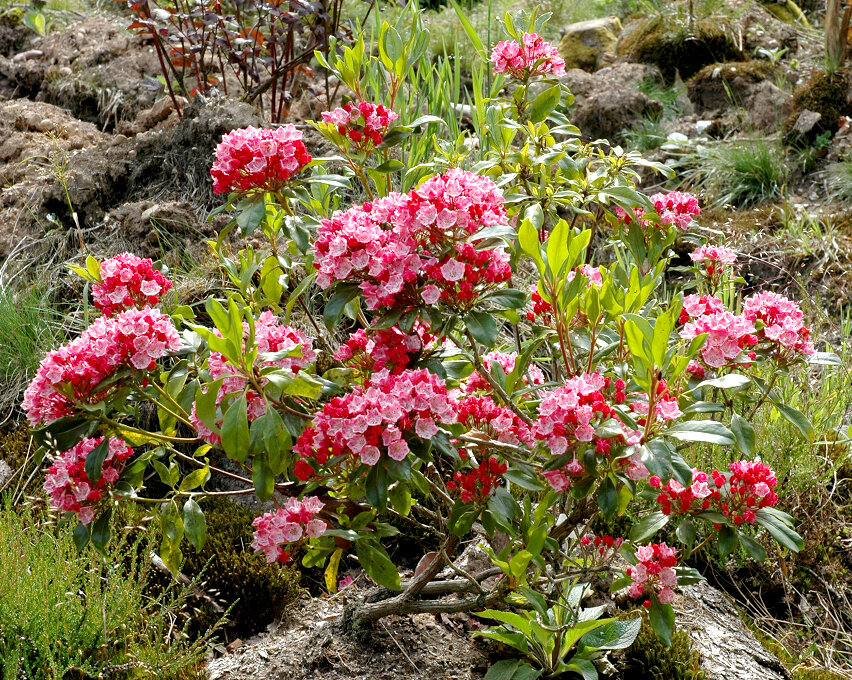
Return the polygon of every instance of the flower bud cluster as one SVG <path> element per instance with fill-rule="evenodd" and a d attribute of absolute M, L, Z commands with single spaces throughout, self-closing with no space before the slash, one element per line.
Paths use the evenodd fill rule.
<path fill-rule="evenodd" d="M 95 307 L 106 316 L 112 316 L 117 313 L 133 307 L 140 309 L 158 304 L 162 296 L 172 288 L 174 284 L 153 268 L 151 259 L 141 258 L 129 253 L 122 253 L 101 263 L 100 267 L 101 281 L 93 286 L 92 295 Z"/>
<path fill-rule="evenodd" d="M 253 191 L 278 191 L 295 175 L 299 173 L 312 160 L 302 140 L 302 133 L 291 124 L 271 129 L 260 129 L 252 127 L 238 129 L 224 135 L 215 152 L 215 161 L 210 170 L 214 181 L 214 193 L 219 194 L 232 192 L 245 193 Z"/>
<path fill-rule="evenodd" d="M 459 423 L 484 433 L 491 439 L 501 443 L 516 446 L 522 445 L 535 446 L 535 441 L 531 429 L 520 417 L 507 407 L 498 406 L 489 396 L 475 397 L 471 396 L 460 399 L 457 409 L 457 418 Z"/>
<path fill-rule="evenodd" d="M 395 193 L 336 214 L 320 226 L 314 248 L 314 265 L 318 271 L 317 283 L 324 290 L 336 282 L 357 282 L 369 310 L 406 309 L 439 302 L 468 309 L 475 298 L 511 278 L 508 256 L 503 249 L 477 251 L 470 238 L 484 228 L 507 222 L 502 193 L 492 180 L 455 168 L 443 175 L 429 179 L 417 189 L 405 195 Z"/>
<path fill-rule="evenodd" d="M 549 75 L 560 76 L 565 75 L 565 64 L 555 45 L 546 41 L 537 34 L 524 33 L 520 42 L 514 41 L 500 41 L 493 48 L 490 61 L 494 64 L 494 73 L 499 74 L 507 73 L 516 79 L 525 81 L 532 77 Z"/>
<path fill-rule="evenodd" d="M 334 355 L 334 359 L 347 363 L 369 373 L 388 369 L 393 374 L 399 374 L 409 367 L 420 353 L 434 346 L 436 339 L 421 322 L 417 322 L 410 333 L 405 333 L 396 326 L 385 329 L 360 329 L 353 333 Z"/>
<path fill-rule="evenodd" d="M 674 568 L 677 564 L 677 551 L 663 543 L 637 547 L 635 555 L 637 561 L 636 565 L 627 569 L 626 573 L 633 581 L 628 590 L 629 596 L 634 598 L 647 597 L 655 593 L 661 605 L 671 604 L 674 599 L 673 587 L 677 586 L 677 576 Z M 650 599 L 646 599 L 643 603 L 643 607 L 650 608 L 651 604 Z"/>
<path fill-rule="evenodd" d="M 336 108 L 330 111 L 325 111 L 321 113 L 323 122 L 334 126 L 339 134 L 347 138 L 359 151 L 366 152 L 381 144 L 390 124 L 398 118 L 397 114 L 381 105 L 377 106 L 368 102 L 348 102 L 342 107 Z"/>
<path fill-rule="evenodd" d="M 319 498 L 309 496 L 300 501 L 295 498 L 290 498 L 283 507 L 256 518 L 253 522 L 255 528 L 252 545 L 255 551 L 264 553 L 268 563 L 276 562 L 287 563 L 291 557 L 291 551 L 285 545 L 298 543 L 304 538 L 317 538 L 323 535 L 327 529 L 327 522 L 316 517 L 325 505 Z"/>
<path fill-rule="evenodd" d="M 46 472 L 44 487 L 50 498 L 50 506 L 58 511 L 76 514 L 81 524 L 89 525 L 96 515 L 98 506 L 112 484 L 118 480 L 128 458 L 133 455 L 133 450 L 120 439 L 109 439 L 108 451 L 102 467 L 101 476 L 96 484 L 92 484 L 86 473 L 85 462 L 89 454 L 103 442 L 103 437 L 92 439 L 84 439 L 58 457 Z"/>
<path fill-rule="evenodd" d="M 592 535 L 584 535 L 580 540 L 581 551 L 583 552 L 587 560 L 595 564 L 602 564 L 614 558 L 624 542 L 623 537 L 615 538 L 609 535 L 598 536 Z"/>
<path fill-rule="evenodd" d="M 359 457 L 361 463 L 371 466 L 376 465 L 383 454 L 397 461 L 403 460 L 410 451 L 407 438 L 413 435 L 422 439 L 429 439 L 439 432 L 437 423 L 448 424 L 456 422 L 456 404 L 449 396 L 443 380 L 426 370 L 407 370 L 395 376 L 386 369 L 371 375 L 364 387 L 357 387 L 345 396 L 337 397 L 326 403 L 300 437 L 293 449 L 303 460 L 295 468 L 296 475 L 305 480 L 315 472 L 304 460 L 313 460 L 321 467 L 331 459 L 346 454 Z"/>
<path fill-rule="evenodd" d="M 459 493 L 460 498 L 463 503 L 476 503 L 480 504 L 485 503 L 499 485 L 502 475 L 507 472 L 509 466 L 492 457 L 466 473 L 456 472 L 452 481 L 447 483 L 447 488 L 450 492 Z"/>
<path fill-rule="evenodd" d="M 156 309 L 146 307 L 142 309 L 130 309 L 115 316 L 99 318 L 77 338 L 64 347 L 50 352 L 45 356 L 25 393 L 22 406 L 32 426 L 47 423 L 75 412 L 75 402 L 95 403 L 104 399 L 115 385 L 99 389 L 99 385 L 123 366 L 145 371 L 153 370 L 158 359 L 181 347 L 180 338 L 171 320 Z"/>
<path fill-rule="evenodd" d="M 726 474 L 715 470 L 709 474 L 693 468 L 692 483 L 687 488 L 673 478 L 663 485 L 659 477 L 654 476 L 649 479 L 650 486 L 660 490 L 657 500 L 662 512 L 667 515 L 681 516 L 711 510 L 721 513 L 736 525 L 744 523 L 753 524 L 756 520 L 756 510 L 765 507 L 774 507 L 779 499 L 774 490 L 778 481 L 770 468 L 761 462 L 734 462 L 729 466 L 730 473 Z"/>

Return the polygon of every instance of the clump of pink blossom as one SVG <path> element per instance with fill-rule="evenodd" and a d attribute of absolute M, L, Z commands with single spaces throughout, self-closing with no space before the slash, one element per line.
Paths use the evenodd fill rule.
<path fill-rule="evenodd" d="M 129 253 L 122 253 L 101 263 L 100 268 L 101 282 L 94 285 L 92 289 L 94 304 L 104 315 L 109 316 L 133 307 L 142 308 L 158 304 L 162 296 L 173 288 L 173 283 L 153 268 L 151 259 L 141 258 Z"/>
<path fill-rule="evenodd" d="M 758 343 L 753 322 L 744 315 L 736 315 L 726 310 L 723 302 L 714 296 L 704 296 L 690 295 L 685 297 L 680 319 L 685 324 L 679 333 L 682 338 L 689 340 L 706 333 L 707 338 L 700 352 L 701 362 L 712 368 L 721 368 L 736 361 L 743 351 L 754 347 Z"/>
<path fill-rule="evenodd" d="M 267 384 L 270 380 L 260 370 L 272 367 L 295 374 L 317 358 L 312 348 L 312 339 L 296 329 L 280 324 L 278 319 L 271 311 L 264 311 L 255 322 L 253 347 L 258 353 L 254 366 L 255 371 L 254 380 L 261 385 Z M 266 399 L 253 389 L 246 389 L 250 378 L 229 362 L 224 355 L 218 352 L 211 352 L 207 362 L 211 381 L 223 380 L 217 395 L 216 404 L 219 409 L 228 396 L 245 391 L 249 421 L 255 420 L 266 413 Z M 199 419 L 194 404 L 189 418 L 200 437 L 215 447 L 221 443 L 219 435 Z M 249 325 L 243 322 L 243 351 L 249 335 Z M 267 356 L 280 353 L 293 354 L 271 359 Z"/>
<path fill-rule="evenodd" d="M 695 264 L 704 264 L 704 271 L 707 277 L 712 281 L 718 280 L 719 277 L 724 270 L 733 266 L 736 262 L 737 257 L 735 252 L 731 249 L 723 246 L 704 245 L 696 249 L 690 253 L 690 257 Z"/>
<path fill-rule="evenodd" d="M 522 445 L 533 446 L 535 441 L 530 428 L 517 414 L 507 407 L 499 406 L 488 396 L 480 397 L 465 397 L 459 401 L 457 409 L 457 418 L 459 423 L 482 432 L 486 437 L 501 443 L 517 446 Z"/>
<path fill-rule="evenodd" d="M 394 111 L 387 109 L 382 105 L 377 106 L 368 102 L 347 102 L 345 106 L 322 112 L 322 119 L 324 123 L 334 126 L 340 135 L 344 136 L 358 151 L 367 152 L 382 143 L 383 138 L 392 122 L 399 117 Z"/>
<path fill-rule="evenodd" d="M 253 537 L 252 546 L 256 552 L 263 552 L 268 563 L 287 563 L 291 558 L 292 545 L 298 543 L 304 538 L 317 538 L 323 535 L 327 529 L 327 522 L 316 517 L 325 505 L 319 498 L 307 496 L 301 501 L 295 498 L 290 498 L 283 507 L 256 518 L 252 523 L 256 527 Z"/>
<path fill-rule="evenodd" d="M 323 290 L 338 282 L 357 283 L 369 310 L 407 309 L 440 303 L 467 310 L 476 298 L 510 279 L 511 273 L 508 255 L 503 249 L 477 250 L 474 244 L 476 233 L 487 227 L 507 222 L 502 191 L 488 178 L 455 168 L 442 175 L 431 178 L 406 195 L 394 193 L 334 215 L 319 227 L 314 247 L 314 265 L 317 270 L 317 283 Z"/>
<path fill-rule="evenodd" d="M 565 74 L 565 61 L 560 57 L 557 47 L 536 34 L 524 33 L 520 42 L 512 40 L 498 42 L 492 50 L 491 61 L 494 65 L 494 73 L 499 74 L 507 73 L 518 80 L 525 81 L 533 77 L 550 75 L 555 76 L 561 76 Z"/>
<path fill-rule="evenodd" d="M 649 597 L 654 594 L 662 605 L 670 604 L 674 599 L 674 593 L 672 589 L 677 585 L 677 576 L 674 568 L 677 564 L 677 551 L 664 543 L 637 547 L 635 555 L 638 564 L 627 569 L 626 573 L 634 582 L 628 587 L 628 593 L 632 598 Z M 649 609 L 651 605 L 650 599 L 646 599 L 642 605 Z"/>
<path fill-rule="evenodd" d="M 98 506 L 112 484 L 118 480 L 128 458 L 133 455 L 133 450 L 123 441 L 113 438 L 109 439 L 107 455 L 103 463 L 100 479 L 93 485 L 86 474 L 85 461 L 89 454 L 103 442 L 103 437 L 92 439 L 84 439 L 58 457 L 46 472 L 44 487 L 50 498 L 50 506 L 58 511 L 76 514 L 81 524 L 89 525 L 96 515 Z"/>
<path fill-rule="evenodd" d="M 659 217 L 659 225 L 664 226 L 675 225 L 679 230 L 686 231 L 696 216 L 700 214 L 700 209 L 697 197 L 690 194 L 675 191 L 667 194 L 659 193 L 653 195 L 649 198 Z M 616 206 L 616 215 L 623 224 L 629 225 L 633 219 L 637 219 L 642 227 L 646 228 L 654 223 L 646 218 L 646 213 L 641 208 L 634 208 L 632 216 L 627 214 L 622 208 Z"/>
<path fill-rule="evenodd" d="M 361 463 L 372 466 L 377 464 L 383 454 L 396 461 L 402 461 L 410 451 L 407 439 L 413 436 L 428 440 L 439 432 L 438 423 L 449 424 L 456 422 L 455 402 L 449 397 L 444 381 L 428 371 L 423 369 L 405 371 L 395 376 L 385 369 L 370 376 L 364 387 L 357 387 L 345 396 L 337 397 L 326 403 L 297 441 L 293 449 L 302 459 L 315 461 L 321 467 L 331 459 L 346 454 L 359 457 Z M 313 468 L 304 461 L 295 468 L 295 474 L 304 480 L 313 475 Z"/>
<path fill-rule="evenodd" d="M 252 127 L 238 129 L 224 135 L 215 152 L 215 161 L 211 168 L 215 194 L 234 192 L 245 193 L 256 191 L 278 191 L 295 175 L 301 171 L 312 160 L 302 140 L 302 133 L 290 123 L 273 129 L 260 129 Z"/>
<path fill-rule="evenodd" d="M 795 302 L 779 294 L 771 292 L 762 292 L 745 299 L 743 303 L 743 316 L 755 325 L 759 340 L 768 341 L 794 354 L 813 355 L 815 351 L 810 335 L 810 331 L 804 324 L 802 311 Z"/>
<path fill-rule="evenodd" d="M 60 349 L 49 352 L 42 361 L 32 381 L 25 392 L 22 406 L 31 425 L 46 423 L 76 413 L 76 403 L 96 403 L 103 400 L 116 386 L 98 387 L 122 367 L 130 367 L 142 371 L 150 371 L 155 368 L 157 360 L 182 347 L 180 337 L 171 320 L 158 310 L 147 307 L 141 309 L 129 309 L 114 317 L 100 317 L 76 339 Z"/>

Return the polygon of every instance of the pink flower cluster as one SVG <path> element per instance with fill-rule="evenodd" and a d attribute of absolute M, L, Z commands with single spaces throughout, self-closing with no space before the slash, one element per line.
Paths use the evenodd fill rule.
<path fill-rule="evenodd" d="M 410 308 L 440 302 L 466 309 L 475 297 L 509 279 L 512 273 L 505 250 L 477 250 L 471 242 L 476 233 L 486 227 L 503 224 L 507 221 L 502 192 L 490 179 L 454 167 L 443 175 L 429 179 L 417 189 L 405 195 L 393 193 L 383 198 L 357 206 L 323 221 L 314 244 L 314 265 L 318 271 L 317 284 L 325 290 L 337 281 L 358 283 L 368 309 Z"/>
<path fill-rule="evenodd" d="M 713 509 L 728 518 L 736 525 L 744 523 L 753 524 L 756 520 L 756 510 L 765 507 L 774 507 L 779 499 L 774 490 L 778 482 L 771 468 L 760 462 L 742 461 L 731 463 L 728 475 L 715 470 L 709 474 L 693 469 L 692 484 L 686 488 L 673 478 L 663 485 L 659 477 L 654 476 L 649 479 L 650 486 L 660 490 L 657 501 L 665 515 L 685 515 Z"/>
<path fill-rule="evenodd" d="M 498 406 L 489 396 L 481 397 L 466 397 L 459 401 L 457 409 L 457 418 L 458 422 L 468 427 L 477 429 L 492 439 L 504 444 L 517 446 L 522 445 L 533 446 L 535 441 L 530 428 L 520 417 L 507 407 Z"/>
<path fill-rule="evenodd" d="M 340 134 L 352 142 L 358 150 L 366 152 L 381 144 L 390 124 L 398 118 L 397 114 L 381 105 L 377 106 L 371 103 L 363 102 L 356 104 L 348 101 L 343 107 L 336 108 L 331 111 L 321 112 L 323 122 L 334 126 Z"/>
<path fill-rule="evenodd" d="M 659 217 L 659 225 L 664 226 L 674 225 L 681 230 L 686 231 L 695 217 L 701 213 L 697 197 L 690 194 L 675 191 L 667 194 L 659 193 L 653 195 L 649 198 Z M 639 220 L 640 224 L 643 228 L 653 224 L 649 219 L 644 219 L 645 213 L 642 209 L 634 208 L 632 218 L 621 208 L 616 206 L 616 215 L 623 224 L 629 225 L 634 217 Z"/>
<path fill-rule="evenodd" d="M 252 547 L 258 552 L 263 552 L 268 563 L 287 563 L 291 558 L 291 549 L 283 547 L 288 544 L 296 544 L 305 537 L 317 538 L 323 535 L 327 529 L 327 522 L 316 517 L 325 505 L 319 498 L 307 496 L 301 501 L 291 497 L 283 507 L 256 518 L 252 523 L 256 528 L 253 536 Z"/>
<path fill-rule="evenodd" d="M 277 317 L 271 311 L 264 311 L 255 322 L 254 348 L 259 354 L 254 366 L 256 371 L 268 367 L 274 367 L 294 374 L 315 360 L 316 354 L 312 348 L 313 340 L 297 330 L 280 324 Z M 243 392 L 249 384 L 249 378 L 228 362 L 224 355 L 212 351 L 207 361 L 211 381 L 223 380 L 218 392 L 216 403 L 219 408 L 229 395 Z M 253 421 L 266 413 L 266 399 L 251 388 L 246 393 L 248 421 Z M 221 443 L 220 437 L 199 419 L 194 405 L 189 418 L 199 435 L 210 444 L 216 446 Z M 272 360 L 264 359 L 264 354 L 295 352 L 297 347 L 299 356 L 286 356 Z M 249 326 L 243 322 L 243 349 L 248 338 Z M 268 379 L 258 373 L 254 378 L 262 385 L 268 384 Z"/>
<path fill-rule="evenodd" d="M 707 338 L 700 352 L 702 362 L 712 368 L 721 368 L 734 362 L 744 350 L 754 347 L 758 343 L 753 322 L 744 316 L 735 315 L 727 310 L 721 300 L 713 296 L 690 295 L 685 297 L 681 317 L 681 322 L 688 318 L 692 320 L 685 323 L 679 335 L 685 339 L 690 340 L 702 334 L 707 334 Z"/>
<path fill-rule="evenodd" d="M 638 598 L 655 594 L 662 605 L 670 604 L 674 599 L 674 593 L 672 589 L 677 585 L 677 576 L 674 568 L 677 564 L 677 551 L 664 543 L 637 547 L 635 555 L 637 561 L 636 565 L 627 569 L 625 574 L 634 580 L 627 590 L 630 597 Z M 651 604 L 650 599 L 646 599 L 643 603 L 643 607 L 650 608 Z"/>
<path fill-rule="evenodd" d="M 492 50 L 491 61 L 494 65 L 494 72 L 498 74 L 507 73 L 516 79 L 525 81 L 532 77 L 549 75 L 560 76 L 565 75 L 565 64 L 556 47 L 536 34 L 524 33 L 521 42 L 511 41 L 502 41 L 497 43 Z"/>
<path fill-rule="evenodd" d="M 157 359 L 181 348 L 180 338 L 171 320 L 158 310 L 147 307 L 140 309 L 129 309 L 114 317 L 100 317 L 76 339 L 64 347 L 50 352 L 45 356 L 25 393 L 22 406 L 33 426 L 73 414 L 76 410 L 75 402 L 94 403 L 103 400 L 114 386 L 98 389 L 99 385 L 121 367 L 129 366 L 142 371 L 153 371 Z"/>
<path fill-rule="evenodd" d="M 507 465 L 492 457 L 482 463 L 468 472 L 456 472 L 452 481 L 447 483 L 447 489 L 451 492 L 458 492 L 462 503 L 485 503 L 490 497 L 499 485 L 502 475 L 506 473 L 508 469 Z"/>
<path fill-rule="evenodd" d="M 654 418 L 660 420 L 669 422 L 676 419 L 682 415 L 677 398 L 669 392 L 666 381 L 661 380 L 657 383 L 656 396 L 654 402 Z M 647 393 L 632 393 L 633 398 L 629 405 L 631 411 L 643 417 L 637 419 L 637 424 L 645 426 L 650 410 L 650 405 Z"/>
<path fill-rule="evenodd" d="M 487 371 L 491 372 L 493 362 L 497 363 L 502 369 L 505 375 L 509 375 L 514 371 L 517 352 L 506 353 L 494 351 L 483 355 L 482 360 L 483 364 Z M 470 395 L 476 392 L 491 392 L 492 389 L 488 383 L 478 372 L 475 371 L 461 382 L 460 387 L 464 394 Z M 530 363 L 523 378 L 523 384 L 527 387 L 545 384 L 545 375 L 538 366 Z"/>
<path fill-rule="evenodd" d="M 335 398 L 326 403 L 300 437 L 293 449 L 301 458 L 314 461 L 322 467 L 331 459 L 344 454 L 359 456 L 362 463 L 373 467 L 385 453 L 393 460 L 402 461 L 410 451 L 406 437 L 413 435 L 422 439 L 429 439 L 439 432 L 438 423 L 449 424 L 456 422 L 455 402 L 450 398 L 443 380 L 426 370 L 407 370 L 395 376 L 386 369 L 372 375 L 363 387 L 357 387 L 347 395 Z M 314 475 L 314 469 L 303 460 L 298 462 L 294 473 L 302 480 Z"/>
<path fill-rule="evenodd" d="M 259 129 L 252 127 L 238 129 L 224 135 L 215 152 L 216 159 L 211 169 L 216 194 L 234 192 L 245 193 L 253 191 L 278 191 L 289 180 L 303 169 L 312 160 L 302 140 L 302 133 L 291 124 L 271 129 Z"/>
<path fill-rule="evenodd" d="M 97 513 L 97 507 L 109 486 L 118 480 L 128 458 L 133 454 L 133 450 L 120 439 L 109 439 L 108 452 L 103 464 L 100 478 L 96 485 L 91 483 L 85 471 L 85 462 L 88 455 L 103 442 L 103 437 L 93 439 L 84 439 L 58 457 L 46 472 L 44 487 L 50 498 L 50 506 L 59 511 L 76 514 L 80 523 L 87 525 L 91 523 Z"/>
<path fill-rule="evenodd" d="M 368 373 L 388 369 L 394 374 L 398 374 L 407 369 L 419 354 L 435 345 L 435 338 L 422 323 L 417 322 L 411 332 L 407 334 L 395 326 L 387 329 L 360 329 L 353 333 L 334 355 L 336 360 L 348 363 Z"/>
<path fill-rule="evenodd" d="M 706 245 L 698 248 L 690 253 L 690 257 L 695 264 L 704 264 L 704 273 L 711 283 L 717 284 L 725 270 L 733 266 L 736 262 L 737 257 L 735 252 L 727 247 Z"/>
<path fill-rule="evenodd" d="M 129 253 L 122 253 L 101 263 L 100 267 L 101 281 L 93 286 L 92 293 L 95 307 L 108 317 L 132 307 L 140 308 L 157 305 L 162 296 L 172 288 L 173 284 L 158 271 L 153 268 L 151 259 L 141 258 Z"/>
<path fill-rule="evenodd" d="M 745 299 L 743 303 L 743 317 L 754 323 L 759 340 L 774 343 L 793 354 L 813 355 L 816 350 L 810 338 L 810 330 L 803 324 L 803 313 L 795 302 L 781 295 L 770 292 L 762 292 Z"/>

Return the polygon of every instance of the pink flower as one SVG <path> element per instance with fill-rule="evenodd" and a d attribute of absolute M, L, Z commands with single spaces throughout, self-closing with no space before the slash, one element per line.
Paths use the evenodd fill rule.
<path fill-rule="evenodd" d="M 438 430 L 437 423 L 448 424 L 456 422 L 456 404 L 449 398 L 444 381 L 426 370 L 407 370 L 395 375 L 385 369 L 371 375 L 363 387 L 357 387 L 345 396 L 337 397 L 326 403 L 308 428 L 303 432 L 293 449 L 302 459 L 314 461 L 320 466 L 341 455 L 357 456 L 366 465 L 375 465 L 384 453 L 396 460 L 401 460 L 409 452 L 405 437 L 431 438 Z M 307 478 L 313 471 L 302 467 L 296 473 Z"/>
<path fill-rule="evenodd" d="M 814 354 L 815 349 L 810 337 L 810 331 L 804 324 L 802 311 L 796 303 L 781 295 L 770 292 L 762 292 L 745 299 L 743 303 L 743 316 L 753 322 L 758 329 L 758 338 L 786 351 L 786 357 L 792 359 L 798 354 L 808 356 Z"/>
<path fill-rule="evenodd" d="M 661 604 L 670 604 L 674 598 L 674 594 L 671 588 L 677 585 L 677 577 L 674 568 L 677 564 L 677 551 L 669 547 L 664 543 L 637 547 L 635 555 L 638 564 L 627 569 L 625 574 L 634 580 L 628 589 L 629 596 L 635 598 L 656 594 Z M 642 603 L 647 607 L 651 605 L 649 599 Z"/>
<path fill-rule="evenodd" d="M 56 459 L 46 473 L 44 487 L 50 498 L 51 507 L 62 512 L 76 513 L 81 524 L 90 524 L 97 512 L 97 508 L 112 484 L 118 480 L 128 458 L 133 454 L 133 450 L 119 439 L 110 439 L 107 454 L 102 466 L 101 476 L 96 484 L 92 484 L 85 471 L 85 461 L 89 454 L 103 442 L 103 437 L 93 439 L 84 439 Z"/>
<path fill-rule="evenodd" d="M 675 191 L 668 194 L 658 193 L 649 197 L 660 217 L 660 224 L 665 225 L 675 224 L 680 230 L 686 230 L 696 216 L 700 214 L 700 208 L 696 196 Z"/>
<path fill-rule="evenodd" d="M 487 371 L 492 372 L 493 362 L 496 362 L 507 376 L 514 372 L 517 353 L 513 352 L 507 353 L 494 351 L 486 354 L 481 358 Z M 463 393 L 468 395 L 478 392 L 491 392 L 490 384 L 477 372 L 475 371 L 461 382 L 460 386 Z M 525 386 L 529 387 L 543 384 L 546 378 L 538 366 L 531 364 L 522 379 Z"/>
<path fill-rule="evenodd" d="M 556 47 L 536 34 L 523 33 L 522 42 L 508 41 L 497 42 L 492 51 L 491 60 L 494 64 L 494 72 L 498 74 L 508 73 L 516 79 L 525 81 L 532 77 L 549 75 L 560 76 L 565 75 L 565 64 Z"/>
<path fill-rule="evenodd" d="M 399 374 L 407 368 L 417 356 L 434 348 L 436 339 L 421 322 L 416 322 L 410 333 L 406 334 L 396 326 L 386 329 L 360 329 L 351 335 L 345 344 L 340 347 L 334 358 L 369 373 L 387 368 L 394 374 Z"/>
<path fill-rule="evenodd" d="M 253 191 L 276 191 L 282 188 L 286 182 L 301 171 L 312 160 L 302 140 L 302 134 L 291 123 L 274 129 L 259 129 L 252 127 L 235 130 L 225 135 L 216 150 L 216 159 L 211 169 L 216 194 L 233 192 L 246 193 Z"/>
<path fill-rule="evenodd" d="M 324 504 L 317 497 L 307 497 L 302 501 L 292 498 L 288 500 L 284 507 L 256 518 L 252 523 L 256 527 L 253 537 L 252 546 L 256 551 L 265 553 L 267 563 L 277 562 L 287 563 L 291 557 L 290 548 L 284 545 L 299 543 L 304 537 L 318 538 L 324 534 L 327 529 L 326 522 L 314 516 L 322 510 Z"/>
<path fill-rule="evenodd" d="M 343 107 L 321 113 L 323 122 L 335 128 L 339 134 L 343 136 L 347 144 L 353 144 L 356 150 L 367 154 L 376 146 L 381 144 L 390 124 L 398 118 L 397 114 L 381 105 L 376 105 L 366 102 L 357 103 L 347 102 Z"/>
<path fill-rule="evenodd" d="M 122 367 L 130 367 L 146 372 L 154 369 L 157 360 L 182 347 L 180 337 L 171 320 L 156 309 L 146 307 L 142 309 L 129 309 L 114 317 L 100 317 L 76 339 L 64 347 L 50 352 L 46 355 L 25 393 L 22 405 L 32 426 L 51 422 L 61 417 L 72 415 L 76 412 L 75 402 L 96 403 L 107 397 L 118 385 L 99 386 Z"/>
<path fill-rule="evenodd" d="M 173 284 L 158 271 L 152 268 L 152 260 L 140 258 L 129 253 L 122 253 L 101 263 L 100 267 L 101 281 L 93 286 L 92 291 L 95 306 L 106 316 L 111 316 L 126 309 L 134 307 L 140 309 L 158 304 L 162 296 L 172 288 Z"/>

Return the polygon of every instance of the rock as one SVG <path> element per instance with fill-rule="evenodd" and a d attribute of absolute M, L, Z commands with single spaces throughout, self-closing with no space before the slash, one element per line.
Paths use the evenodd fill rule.
<path fill-rule="evenodd" d="M 748 61 L 711 64 L 703 68 L 686 83 L 688 95 L 698 113 L 720 112 L 732 106 L 742 106 L 751 93 L 753 87 L 771 77 L 773 73 L 772 67 L 765 61 Z"/>
<path fill-rule="evenodd" d="M 701 667 L 709 680 L 788 680 L 792 677 L 779 660 L 763 648 L 759 642 L 741 620 L 735 608 L 726 595 L 703 581 L 698 584 L 681 588 L 682 594 L 674 604 L 677 615 L 677 625 L 687 631 L 701 657 Z"/>
<path fill-rule="evenodd" d="M 12 476 L 14 474 L 13 471 L 7 462 L 3 460 L 0 460 L 0 489 L 4 488 L 4 487 Z"/>
<path fill-rule="evenodd" d="M 780 89 L 772 82 L 767 80 L 757 84 L 752 87 L 745 101 L 745 106 L 748 110 L 752 121 L 757 127 L 769 132 L 779 129 L 784 121 L 791 113 L 793 104 L 792 95 Z"/>
<path fill-rule="evenodd" d="M 563 29 L 562 36 L 558 46 L 559 53 L 565 61 L 566 69 L 577 68 L 592 71 L 602 66 L 602 57 L 608 53 L 614 53 L 622 26 L 617 16 L 608 17 L 570 24 Z"/>
<path fill-rule="evenodd" d="M 652 66 L 629 63 L 619 63 L 590 74 L 578 69 L 568 70 L 562 80 L 575 96 L 574 108 L 571 115 L 572 122 L 579 127 L 585 139 L 617 139 L 621 130 L 631 127 L 645 117 L 660 115 L 663 110 L 662 104 L 635 89 L 645 80 L 656 80 L 662 82 L 662 77 L 658 69 Z"/>
<path fill-rule="evenodd" d="M 817 112 L 806 109 L 799 113 L 791 128 L 784 137 L 784 142 L 789 145 L 806 141 L 814 137 L 822 118 L 821 114 Z"/>

